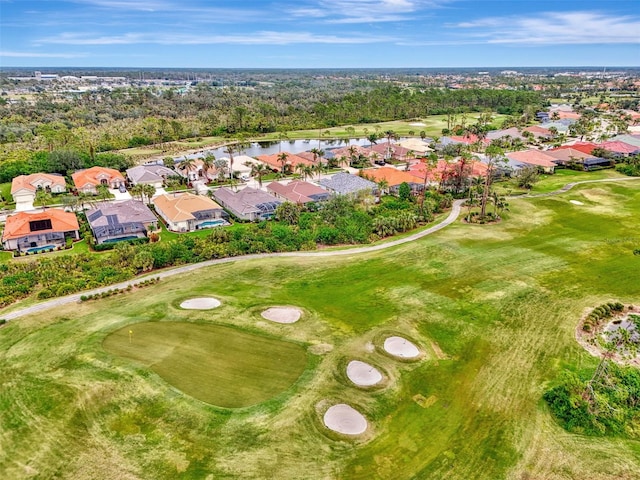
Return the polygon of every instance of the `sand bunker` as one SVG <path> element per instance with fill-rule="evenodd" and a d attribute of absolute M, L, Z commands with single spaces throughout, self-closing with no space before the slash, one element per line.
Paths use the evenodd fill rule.
<path fill-rule="evenodd" d="M 584 205 L 584 203 L 580 201 L 576 200 L 570 200 L 570 204 L 571 203 L 575 205 Z"/>
<path fill-rule="evenodd" d="M 371 386 L 379 383 L 382 379 L 382 374 L 376 368 L 369 364 L 361 361 L 353 360 L 347 366 L 346 372 L 349 379 L 355 384 L 359 386 Z"/>
<path fill-rule="evenodd" d="M 420 352 L 416 345 L 412 343 L 404 338 L 396 336 L 392 336 L 387 338 L 384 343 L 384 350 L 388 353 L 395 356 L 403 358 L 414 358 L 418 356 Z"/>
<path fill-rule="evenodd" d="M 268 320 L 279 323 L 285 324 L 289 324 L 297 322 L 300 318 L 302 314 L 301 310 L 293 307 L 271 307 L 261 313 L 262 317 Z"/>
<path fill-rule="evenodd" d="M 426 126 L 426 124 L 422 122 L 414 122 L 409 124 L 411 126 L 422 126 L 420 127 Z"/>
<path fill-rule="evenodd" d="M 205 310 L 213 309 L 220 306 L 221 302 L 215 298 L 207 297 L 201 297 L 199 298 L 195 298 L 183 301 L 179 306 L 184 309 Z"/>
<path fill-rule="evenodd" d="M 368 427 L 367 421 L 362 414 L 346 404 L 338 404 L 329 408 L 324 415 L 324 425 L 328 428 L 339 433 L 350 435 L 358 435 L 363 433 Z"/>

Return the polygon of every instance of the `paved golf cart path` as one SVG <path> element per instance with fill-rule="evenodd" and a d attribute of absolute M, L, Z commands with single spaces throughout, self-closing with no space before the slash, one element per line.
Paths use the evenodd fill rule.
<path fill-rule="evenodd" d="M 173 268 L 140 276 L 128 281 L 49 300 L 32 306 L 6 313 L 0 312 L 0 317 L 9 320 L 44 311 L 54 307 L 60 306 L 80 301 L 81 296 L 99 293 L 116 288 L 122 288 L 139 283 L 145 279 L 158 277 L 162 279 L 207 267 L 222 264 L 255 259 L 275 257 L 324 257 L 349 256 L 378 251 L 415 241 L 438 231 L 448 226 L 457 220 L 465 200 L 455 200 L 448 216 L 440 223 L 405 237 L 375 245 L 350 248 L 308 252 L 288 252 L 255 254 L 211 260 Z M 589 180 L 570 183 L 555 191 L 537 194 L 512 196 L 508 198 L 517 199 L 538 198 L 562 194 L 581 184 L 625 181 L 640 180 L 640 177 L 625 177 L 611 179 Z"/>

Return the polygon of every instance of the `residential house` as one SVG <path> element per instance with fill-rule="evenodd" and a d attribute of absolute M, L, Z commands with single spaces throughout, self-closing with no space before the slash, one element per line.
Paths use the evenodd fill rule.
<path fill-rule="evenodd" d="M 397 145 L 408 150 L 408 151 L 412 151 L 418 154 L 425 155 L 432 151 L 427 141 L 421 139 L 415 138 L 406 138 L 406 139 L 399 141 Z"/>
<path fill-rule="evenodd" d="M 545 151 L 545 154 L 550 156 L 554 158 L 554 162 L 558 165 L 565 166 L 574 163 L 583 163 L 584 160 L 590 158 L 595 158 L 594 156 L 583 151 L 572 148 L 557 148 Z"/>
<path fill-rule="evenodd" d="M 91 209 L 86 212 L 86 216 L 94 236 L 97 244 L 107 243 L 136 238 L 140 238 L 145 237 L 150 227 L 155 227 L 159 221 L 146 205 L 139 201 L 133 200 L 128 200 L 123 202 L 104 202 Z"/>
<path fill-rule="evenodd" d="M 367 156 L 371 157 L 374 152 L 380 157 L 387 161 L 397 160 L 398 161 L 405 161 L 416 158 L 416 151 L 402 146 L 400 145 L 387 142 L 383 142 L 369 147 L 370 154 Z"/>
<path fill-rule="evenodd" d="M 16 211 L 29 210 L 33 208 L 33 203 L 36 197 L 38 190 L 43 190 L 50 193 L 61 193 L 66 191 L 66 183 L 64 177 L 56 174 L 38 173 L 27 175 L 23 175 L 13 178 L 11 186 L 11 194 L 16 204 Z"/>
<path fill-rule="evenodd" d="M 464 164 L 460 161 L 454 162 L 448 162 L 444 160 L 439 160 L 436 166 L 432 168 L 428 168 L 423 162 L 416 163 L 410 166 L 409 173 L 414 176 L 419 178 L 424 182 L 425 176 L 428 176 L 427 180 L 428 184 L 437 184 L 463 174 L 469 177 L 476 178 L 484 178 L 487 174 L 488 168 L 485 163 L 478 161 L 468 162 Z"/>
<path fill-rule="evenodd" d="M 166 194 L 155 197 L 152 201 L 157 213 L 165 222 L 169 230 L 180 232 L 186 232 L 204 228 L 208 228 L 226 223 L 226 214 L 221 206 L 206 196 L 200 196 L 189 193 L 180 193 L 178 194 Z"/>
<path fill-rule="evenodd" d="M 298 155 L 287 152 L 283 152 L 281 153 L 261 155 L 257 156 L 257 160 L 265 164 L 273 170 L 278 171 L 286 171 L 293 172 L 298 164 L 309 166 L 313 166 L 314 162 Z M 286 153 L 286 160 L 283 164 L 279 159 L 282 153 Z"/>
<path fill-rule="evenodd" d="M 508 166 L 514 169 L 519 169 L 528 166 L 534 166 L 539 168 L 548 173 L 553 173 L 556 165 L 553 157 L 544 152 L 535 149 L 525 150 L 526 151 L 511 152 L 506 154 L 506 158 L 508 159 Z"/>
<path fill-rule="evenodd" d="M 180 163 L 177 163 L 174 168 L 177 173 L 191 182 L 199 180 L 209 181 L 216 178 L 218 173 L 216 168 L 212 167 L 205 170 L 204 163 L 201 158 L 194 158 L 189 168 L 180 168 Z"/>
<path fill-rule="evenodd" d="M 607 141 L 599 144 L 598 147 L 610 152 L 617 156 L 625 157 L 631 155 L 636 155 L 640 153 L 640 146 L 636 146 L 625 142 L 619 141 Z"/>
<path fill-rule="evenodd" d="M 621 135 L 617 135 L 617 136 L 612 138 L 612 140 L 616 141 L 620 141 L 634 146 L 640 147 L 640 134 L 625 134 Z"/>
<path fill-rule="evenodd" d="M 361 171 L 363 177 L 378 184 L 383 180 L 387 182 L 389 192 L 397 194 L 400 186 L 403 183 L 407 183 L 413 192 L 423 191 L 424 185 L 424 175 L 422 178 L 414 175 L 409 171 L 402 171 L 396 168 L 390 167 L 380 167 L 382 168 L 366 169 Z"/>
<path fill-rule="evenodd" d="M 75 214 L 61 209 L 51 208 L 42 211 L 34 212 L 20 212 L 7 217 L 2 237 L 3 248 L 7 250 L 27 251 L 28 252 L 61 246 L 65 246 L 67 237 L 78 241 L 79 237 L 79 225 Z"/>
<path fill-rule="evenodd" d="M 175 171 L 162 165 L 154 164 L 156 165 L 141 165 L 130 168 L 126 170 L 126 174 L 131 184 L 136 185 L 140 184 L 153 186 L 157 189 L 162 188 L 167 177 L 176 175 Z"/>
<path fill-rule="evenodd" d="M 374 182 L 358 176 L 343 172 L 331 176 L 331 178 L 322 178 L 318 183 L 330 191 L 338 194 L 347 195 L 355 195 L 362 191 L 374 194 L 377 192 L 377 184 Z"/>
<path fill-rule="evenodd" d="M 329 198 L 330 194 L 328 191 L 312 183 L 304 181 L 295 180 L 287 184 L 277 182 L 273 182 L 267 185 L 267 191 L 283 201 L 287 201 L 298 204 L 304 204 L 323 201 Z"/>
<path fill-rule="evenodd" d="M 97 186 L 104 185 L 111 189 L 117 189 L 121 186 L 125 186 L 125 178 L 119 171 L 109 168 L 95 166 L 88 169 L 80 170 L 72 174 L 72 179 L 79 193 L 98 194 Z"/>
<path fill-rule="evenodd" d="M 277 208 L 283 202 L 274 196 L 261 190 L 249 187 L 243 189 L 237 192 L 235 192 L 228 188 L 223 187 L 214 191 L 213 195 L 216 200 L 237 218 L 250 221 L 257 221 L 269 219 L 274 215 Z"/>

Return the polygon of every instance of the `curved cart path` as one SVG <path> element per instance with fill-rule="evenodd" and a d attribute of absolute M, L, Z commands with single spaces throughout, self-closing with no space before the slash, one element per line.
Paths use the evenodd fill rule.
<path fill-rule="evenodd" d="M 307 252 L 290 252 L 255 254 L 211 260 L 169 269 L 137 277 L 128 281 L 45 301 L 32 306 L 6 313 L 0 313 L 0 317 L 8 321 L 13 319 L 47 310 L 51 308 L 81 301 L 80 297 L 84 295 L 90 295 L 117 288 L 122 288 L 139 283 L 145 279 L 158 277 L 162 279 L 215 265 L 248 260 L 272 257 L 322 257 L 347 256 L 373 252 L 412 242 L 443 229 L 457 220 L 465 200 L 455 200 L 448 216 L 440 223 L 405 237 L 372 246 L 366 246 L 336 250 L 331 250 Z M 640 180 L 640 177 L 623 177 L 623 178 L 591 180 L 570 183 L 555 191 L 530 195 L 513 196 L 509 198 L 519 199 L 536 198 L 562 194 L 581 184 L 624 181 Z"/>

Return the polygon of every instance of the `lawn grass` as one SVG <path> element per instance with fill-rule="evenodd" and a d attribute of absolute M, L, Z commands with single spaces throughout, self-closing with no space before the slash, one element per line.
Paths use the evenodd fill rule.
<path fill-rule="evenodd" d="M 640 259 L 631 252 L 638 247 L 637 219 L 640 214 L 640 185 L 636 182 L 581 185 L 565 194 L 546 198 L 512 199 L 504 221 L 493 225 L 469 225 L 459 222 L 419 241 L 370 254 L 337 257 L 275 258 L 232 262 L 178 276 L 149 288 L 93 302 L 71 305 L 13 321 L 0 329 L 0 469 L 6 478 L 51 478 L 80 479 L 102 477 L 133 479 L 269 478 L 322 479 L 585 479 L 612 480 L 640 478 L 640 443 L 622 438 L 581 436 L 567 433 L 555 423 L 541 395 L 557 381 L 564 367 L 589 376 L 598 362 L 574 341 L 574 329 L 585 309 L 612 300 L 638 304 Z M 271 400 L 235 411 L 213 408 L 171 387 L 150 367 L 115 356 L 101 345 L 114 332 L 142 322 L 194 322 L 198 325 L 232 327 L 235 331 L 307 346 L 308 367 L 295 385 Z M 322 410 L 332 403 L 348 403 L 365 415 L 371 427 L 362 437 L 351 439 L 331 434 L 322 426 Z M 385 388 L 359 389 L 348 382 L 340 369 L 350 358 L 369 362 L 385 373 Z M 391 334 L 407 335 L 425 352 L 425 360 L 410 363 L 398 362 L 379 350 L 380 340 Z M 306 313 L 298 323 L 284 326 L 263 320 L 259 312 L 272 305 L 297 305 Z M 175 307 L 182 298 L 215 295 L 223 305 L 212 311 L 186 311 Z"/>
<path fill-rule="evenodd" d="M 105 338 L 103 345 L 108 352 L 127 358 L 148 367 L 169 383 L 185 393 L 212 405 L 229 408 L 245 407 L 262 402 L 277 395 L 291 386 L 306 367 L 306 351 L 299 345 L 218 325 L 205 325 L 186 322 L 144 322 L 129 325 L 114 332 Z"/>

